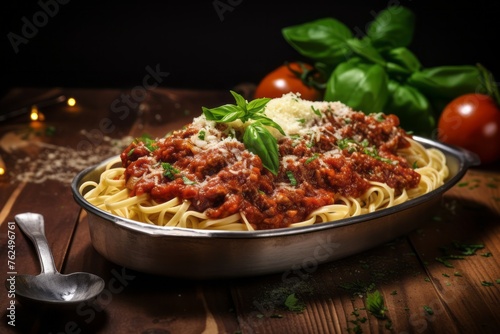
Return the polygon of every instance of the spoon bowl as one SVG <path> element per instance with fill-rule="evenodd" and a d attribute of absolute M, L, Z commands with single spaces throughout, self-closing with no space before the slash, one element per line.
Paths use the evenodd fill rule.
<path fill-rule="evenodd" d="M 105 285 L 102 278 L 94 274 L 83 272 L 78 272 L 70 274 L 61 274 L 56 270 L 52 254 L 45 236 L 43 215 L 33 213 L 23 213 L 15 216 L 16 223 L 20 228 L 32 241 L 37 251 L 41 266 L 41 273 L 38 275 L 16 275 L 15 288 L 16 293 L 21 299 L 39 303 L 46 303 L 54 305 L 69 305 L 83 302 L 94 298 L 101 293 Z"/>
<path fill-rule="evenodd" d="M 57 273 L 53 274 L 27 275 L 16 275 L 16 295 L 28 299 L 39 302 L 52 303 L 79 303 L 96 297 L 102 290 L 104 285 L 101 278 L 95 275 L 87 273 L 74 273 L 67 275 Z"/>

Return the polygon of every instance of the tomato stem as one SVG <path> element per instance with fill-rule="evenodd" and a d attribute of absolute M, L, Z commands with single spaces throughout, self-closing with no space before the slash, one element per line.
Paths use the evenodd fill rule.
<path fill-rule="evenodd" d="M 491 72 L 485 68 L 482 64 L 478 63 L 477 66 L 481 74 L 486 89 L 486 93 L 494 100 L 496 104 L 500 107 L 500 92 L 499 92 L 497 84 Z"/>
<path fill-rule="evenodd" d="M 302 62 L 298 61 L 296 63 L 300 66 L 301 70 L 301 71 L 294 70 L 291 66 L 289 62 L 285 62 L 285 64 L 291 73 L 292 73 L 296 76 L 308 87 L 312 87 L 316 89 L 321 90 L 325 88 L 326 84 L 322 83 L 319 82 L 314 79 L 314 74 L 315 76 L 318 72 L 315 68 L 311 69 L 307 68 Z"/>

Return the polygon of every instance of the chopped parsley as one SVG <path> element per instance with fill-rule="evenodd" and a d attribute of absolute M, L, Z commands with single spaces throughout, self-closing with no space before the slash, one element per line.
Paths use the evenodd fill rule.
<path fill-rule="evenodd" d="M 175 174 L 178 174 L 180 171 L 172 166 L 170 163 L 167 163 L 163 162 L 165 163 L 161 163 L 161 165 L 164 170 L 164 171 L 163 175 L 169 178 L 169 179 L 174 180 L 175 178 Z"/>
<path fill-rule="evenodd" d="M 200 140 L 204 140 L 205 138 L 206 132 L 204 130 L 200 130 L 198 134 L 198 137 Z"/>
<path fill-rule="evenodd" d="M 157 145 L 156 141 L 146 134 L 143 134 L 141 137 L 137 138 L 136 137 L 136 142 L 142 142 L 147 149 L 151 152 L 155 151 L 157 149 Z"/>
<path fill-rule="evenodd" d="M 314 155 L 310 157 L 305 161 L 305 164 L 308 164 L 315 160 L 319 157 L 319 154 L 315 153 L 316 154 L 312 154 Z"/>
<path fill-rule="evenodd" d="M 311 108 L 316 115 L 321 117 L 321 113 L 319 109 L 314 108 L 313 104 L 312 106 L 311 104 Z"/>
<path fill-rule="evenodd" d="M 384 304 L 384 299 L 381 293 L 377 290 L 376 290 L 372 293 L 368 292 L 367 294 L 366 301 L 366 307 L 369 312 L 374 316 L 379 319 L 386 319 L 386 314 L 387 310 Z"/>
<path fill-rule="evenodd" d="M 303 312 L 305 308 L 305 306 L 304 304 L 299 302 L 299 300 L 296 296 L 295 293 L 291 293 L 293 294 L 288 295 L 284 303 L 288 310 L 295 312 Z"/>
<path fill-rule="evenodd" d="M 297 181 L 292 172 L 288 170 L 287 169 L 286 174 L 289 180 L 291 185 L 294 186 L 298 185 L 297 184 Z"/>
<path fill-rule="evenodd" d="M 182 179 L 184 183 L 184 184 L 189 185 L 197 184 L 196 183 L 196 182 L 189 179 L 187 176 L 183 175 L 182 178 Z"/>
<path fill-rule="evenodd" d="M 428 305 L 424 305 L 423 308 L 425 312 L 429 315 L 433 315 L 434 313 L 434 312 L 431 307 L 427 306 Z"/>
<path fill-rule="evenodd" d="M 337 146 L 342 150 L 347 149 L 350 145 L 351 144 L 355 144 L 356 142 L 355 140 L 348 138 L 343 138 L 338 140 L 337 141 Z M 352 153 L 351 151 L 348 152 Z"/>
<path fill-rule="evenodd" d="M 171 180 L 175 179 L 177 174 L 180 174 L 180 171 L 174 167 L 169 163 L 162 162 L 161 165 L 164 171 L 163 175 L 167 177 Z M 184 184 L 188 185 L 192 185 L 197 183 L 186 176 L 185 175 L 181 175 L 181 179 L 182 179 Z"/>
<path fill-rule="evenodd" d="M 450 260 L 459 259 L 465 259 L 466 256 L 471 256 L 476 255 L 477 250 L 484 248 L 484 244 L 468 244 L 460 242 L 454 241 L 452 244 L 455 250 L 458 254 L 451 253 L 448 247 L 441 247 L 441 249 L 444 253 L 444 255 L 440 257 L 436 257 L 435 260 L 441 263 L 447 267 L 452 268 L 454 267 Z"/>

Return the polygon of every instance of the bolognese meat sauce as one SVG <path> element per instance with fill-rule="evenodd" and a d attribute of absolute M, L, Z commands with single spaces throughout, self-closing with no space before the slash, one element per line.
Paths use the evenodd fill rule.
<path fill-rule="evenodd" d="M 165 138 L 154 140 L 145 138 L 136 140 L 122 152 L 121 158 L 128 187 L 133 195 L 149 194 L 154 201 L 161 203 L 176 198 L 190 201 L 192 209 L 201 212 L 214 219 L 226 217 L 235 213 L 242 212 L 255 229 L 268 229 L 281 228 L 307 219 L 309 214 L 320 207 L 334 203 L 339 196 L 360 197 L 370 186 L 370 181 L 385 182 L 397 192 L 418 186 L 420 176 L 405 159 L 397 155 L 397 151 L 408 146 L 407 135 L 399 126 L 399 119 L 393 115 L 366 115 L 360 111 L 339 115 L 327 107 L 315 121 L 310 132 L 299 134 L 290 134 L 277 140 L 280 162 L 279 171 L 276 176 L 264 167 L 260 158 L 247 150 L 241 140 L 242 133 L 224 124 L 216 124 L 201 117 L 181 130 L 174 132 Z"/>

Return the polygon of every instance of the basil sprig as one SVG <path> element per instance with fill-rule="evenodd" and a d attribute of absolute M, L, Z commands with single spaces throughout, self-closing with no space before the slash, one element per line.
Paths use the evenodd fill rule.
<path fill-rule="evenodd" d="M 324 77 L 328 78 L 323 100 L 332 101 L 340 101 L 356 110 L 362 111 L 368 114 L 382 112 L 395 114 L 399 117 L 402 127 L 420 135 L 431 135 L 436 125 L 436 121 L 445 105 L 455 97 L 469 92 L 481 92 L 485 89 L 481 82 L 480 69 L 476 66 L 442 66 L 431 68 L 424 68 L 417 57 L 408 48 L 412 40 L 415 28 L 415 17 L 413 12 L 403 6 L 395 5 L 382 10 L 367 27 L 366 31 L 354 33 L 338 19 L 326 17 L 294 26 L 285 27 L 282 31 L 283 37 L 298 53 L 310 59 L 314 64 L 315 68 L 323 72 Z"/>
<path fill-rule="evenodd" d="M 275 175 L 277 175 L 279 168 L 279 157 L 277 140 L 265 126 L 269 126 L 277 129 L 281 134 L 286 135 L 280 125 L 264 115 L 264 106 L 272 99 L 266 98 L 260 98 L 248 102 L 239 94 L 233 91 L 230 91 L 235 100 L 236 104 L 226 104 L 222 106 L 214 108 L 201 107 L 207 120 L 211 120 L 220 123 L 227 123 L 239 120 L 245 123 L 250 120 L 254 121 L 246 126 L 242 139 L 246 149 L 260 157 L 265 168 Z"/>

